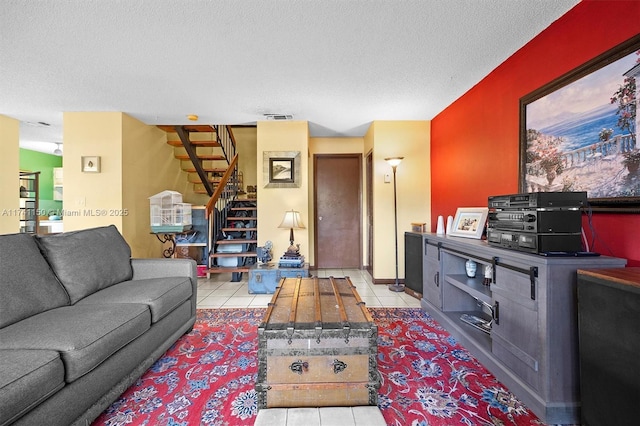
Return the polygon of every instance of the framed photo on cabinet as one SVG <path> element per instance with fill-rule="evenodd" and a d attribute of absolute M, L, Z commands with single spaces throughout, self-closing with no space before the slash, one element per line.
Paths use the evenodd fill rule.
<path fill-rule="evenodd" d="M 451 228 L 451 231 L 449 235 L 454 236 L 479 239 L 482 237 L 488 214 L 488 208 L 480 207 L 462 207 L 457 209 Z"/>

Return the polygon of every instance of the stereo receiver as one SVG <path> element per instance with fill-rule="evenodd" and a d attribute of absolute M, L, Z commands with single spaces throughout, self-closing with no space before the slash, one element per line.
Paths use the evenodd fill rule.
<path fill-rule="evenodd" d="M 514 211 L 510 210 L 491 210 L 488 214 L 488 227 L 496 229 L 509 230 L 537 233 L 580 233 L 581 229 L 581 213 L 580 209 L 576 207 L 554 210 L 528 209 Z"/>
<path fill-rule="evenodd" d="M 567 234 L 550 234 L 528 233 L 523 232 L 488 229 L 487 236 L 487 242 L 492 245 L 514 250 L 538 254 L 548 252 L 579 252 L 582 250 L 581 233 Z"/>
<path fill-rule="evenodd" d="M 582 248 L 581 231 L 582 227 L 581 214 L 581 208 L 587 205 L 586 192 L 534 192 L 536 193 L 490 196 L 488 200 L 489 210 L 487 228 L 487 240 L 489 244 L 511 249 L 533 253 L 558 252 L 579 252 Z"/>
<path fill-rule="evenodd" d="M 535 192 L 533 193 L 506 195 L 492 196 L 488 197 L 488 205 L 489 209 L 495 208 L 498 209 L 516 209 L 539 208 L 551 208 L 553 209 L 571 207 L 583 207 L 587 205 L 587 199 L 586 192 Z"/>

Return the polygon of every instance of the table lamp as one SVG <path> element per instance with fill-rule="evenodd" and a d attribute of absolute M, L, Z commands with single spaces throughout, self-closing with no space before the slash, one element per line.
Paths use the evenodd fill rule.
<path fill-rule="evenodd" d="M 291 210 L 286 212 L 284 217 L 281 223 L 278 228 L 290 228 L 290 245 L 287 250 L 286 254 L 299 254 L 299 244 L 297 245 L 294 244 L 294 229 L 305 229 L 305 227 L 301 220 L 300 215 L 298 211 Z"/>

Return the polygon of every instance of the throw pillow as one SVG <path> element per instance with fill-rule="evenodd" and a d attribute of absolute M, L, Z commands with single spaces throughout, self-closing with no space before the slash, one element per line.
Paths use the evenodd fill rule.
<path fill-rule="evenodd" d="M 0 235 L 0 328 L 10 325 L 23 319 L 51 309 L 69 304 L 69 298 L 65 290 L 51 270 L 49 265 L 43 257 L 32 234 L 16 234 Z"/>
<path fill-rule="evenodd" d="M 130 260 L 131 256 L 131 251 L 129 246 L 115 226 L 108 226 L 41 236 L 36 237 L 43 253 L 55 273 L 69 294 L 72 304 L 85 297 L 99 290 L 132 278 L 133 273 Z"/>

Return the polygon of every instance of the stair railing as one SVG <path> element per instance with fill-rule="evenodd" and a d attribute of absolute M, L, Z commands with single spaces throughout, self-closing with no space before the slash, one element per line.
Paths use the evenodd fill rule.
<path fill-rule="evenodd" d="M 227 216 L 232 205 L 231 201 L 235 199 L 239 190 L 238 173 L 238 155 L 235 154 L 230 163 L 228 168 L 221 178 L 220 182 L 206 206 L 205 211 L 205 216 L 209 221 L 211 233 L 209 252 L 213 251 L 223 228 L 227 227 Z"/>
<path fill-rule="evenodd" d="M 216 130 L 216 137 L 219 144 L 223 151 L 225 157 L 229 164 L 231 159 L 236 155 L 236 144 L 235 139 L 231 130 L 229 126 L 223 125 L 213 125 Z"/>

